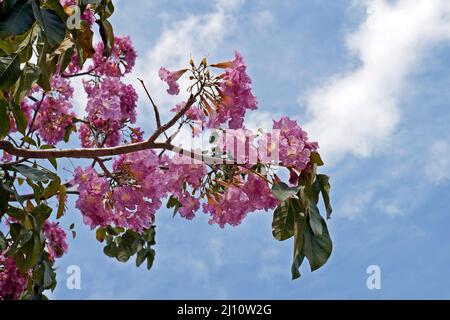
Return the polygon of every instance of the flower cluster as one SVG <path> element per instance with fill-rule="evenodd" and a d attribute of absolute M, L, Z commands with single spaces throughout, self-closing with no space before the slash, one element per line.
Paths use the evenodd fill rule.
<path fill-rule="evenodd" d="M 116 225 L 132 229 L 139 231 L 143 229 L 147 229 L 152 223 L 155 211 L 161 206 L 161 199 L 166 195 L 165 178 L 165 174 L 160 168 L 160 161 L 158 156 L 151 150 L 147 150 L 120 156 L 113 164 L 114 174 L 117 185 L 114 189 L 112 199 L 114 210 L 114 221 Z"/>
<path fill-rule="evenodd" d="M 158 156 L 151 150 L 147 150 L 121 156 L 114 161 L 111 185 L 105 177 L 101 177 L 91 166 L 85 169 L 77 168 L 75 172 L 74 186 L 76 185 L 80 194 L 76 204 L 77 208 L 82 212 L 84 222 L 92 228 L 99 226 L 105 226 L 112 223 L 118 226 L 140 231 L 147 228 L 152 224 L 154 213 L 161 205 L 161 199 L 166 195 L 165 174 L 161 169 Z"/>
<path fill-rule="evenodd" d="M 185 186 L 189 186 L 193 194 L 201 185 L 202 179 L 207 173 L 206 166 L 202 163 L 195 163 L 192 159 L 182 155 L 177 154 L 171 159 L 166 158 L 167 166 L 168 168 L 166 176 L 166 187 L 168 192 L 178 199 L 182 206 L 179 210 L 180 215 L 188 219 L 191 219 L 195 217 L 195 212 L 199 210 L 200 206 L 199 198 L 192 195 Z"/>
<path fill-rule="evenodd" d="M 72 111 L 72 106 L 73 88 L 70 81 L 56 74 L 51 81 L 51 91 L 44 93 L 36 84 L 28 95 L 35 97 L 34 99 L 27 98 L 22 101 L 21 106 L 25 116 L 28 120 L 29 130 L 37 131 L 40 136 L 47 144 L 54 145 L 63 140 L 66 129 L 72 125 L 76 115 Z M 11 124 L 12 131 L 16 130 L 15 122 Z"/>
<path fill-rule="evenodd" d="M 239 225 L 248 213 L 258 210 L 267 210 L 275 208 L 278 204 L 278 200 L 274 198 L 266 181 L 254 173 L 249 174 L 246 182 L 242 185 L 238 185 L 230 184 L 225 190 L 223 194 L 216 194 L 208 197 L 208 202 L 203 204 L 203 212 L 211 214 L 210 224 L 218 224 L 222 229 L 227 224 L 234 226 Z"/>
<path fill-rule="evenodd" d="M 68 245 L 66 241 L 66 233 L 63 229 L 59 227 L 58 223 L 46 221 L 43 228 L 44 234 L 48 242 L 47 245 L 47 249 L 51 260 L 62 257 L 68 250 Z"/>
<path fill-rule="evenodd" d="M 127 36 L 123 37 L 115 36 L 114 45 L 111 54 L 107 59 L 103 56 L 104 46 L 103 41 L 97 44 L 93 58 L 93 69 L 95 73 L 101 76 L 112 77 L 120 77 L 132 71 L 137 57 L 137 54 L 129 37 Z"/>
<path fill-rule="evenodd" d="M 170 71 L 163 67 L 161 67 L 159 71 L 159 76 L 161 80 L 166 82 L 168 84 L 169 88 L 167 89 L 167 93 L 171 95 L 178 95 L 180 91 L 179 86 L 177 82 L 182 75 L 186 72 L 186 69 L 181 70 L 173 72 Z"/>
<path fill-rule="evenodd" d="M 227 68 L 220 84 L 220 93 L 222 98 L 222 102 L 219 108 L 217 115 L 209 119 L 208 127 L 215 128 L 222 124 L 227 123 L 230 129 L 238 129 L 243 127 L 244 118 L 247 109 L 252 110 L 256 110 L 258 105 L 256 97 L 252 94 L 251 87 L 252 82 L 246 71 L 247 67 L 240 52 L 235 52 L 235 59 L 230 63 L 231 67 Z"/>
<path fill-rule="evenodd" d="M 277 121 L 273 121 L 273 129 L 279 131 L 279 156 L 281 163 L 285 166 L 293 169 L 298 172 L 300 172 L 305 169 L 310 161 L 311 152 L 318 150 L 318 142 L 309 142 L 307 133 L 298 125 L 297 121 L 289 119 L 288 117 L 284 117 Z"/>
<path fill-rule="evenodd" d="M 112 221 L 112 211 L 107 201 L 108 194 L 110 190 L 109 184 L 106 178 L 100 177 L 94 169 L 90 167 L 83 170 L 81 167 L 76 168 L 73 183 L 76 186 L 79 193 L 79 197 L 76 202 L 76 206 L 82 213 L 84 223 L 93 229 L 98 226 L 104 226 L 108 224 Z"/>
<path fill-rule="evenodd" d="M 0 253 L 0 300 L 18 299 L 25 289 L 27 282 L 27 276 L 21 274 L 13 258 L 8 256 L 4 253 Z"/>
<path fill-rule="evenodd" d="M 86 108 L 87 114 L 86 120 L 88 124 L 84 123 L 80 126 L 80 137 L 83 147 L 101 147 L 105 146 L 109 147 L 119 145 L 121 138 L 121 129 L 128 123 L 134 123 L 136 120 L 136 105 L 138 97 L 136 92 L 132 86 L 124 84 L 117 78 L 106 78 L 101 83 L 97 84 L 90 82 L 84 82 L 85 91 L 88 95 L 88 100 Z"/>

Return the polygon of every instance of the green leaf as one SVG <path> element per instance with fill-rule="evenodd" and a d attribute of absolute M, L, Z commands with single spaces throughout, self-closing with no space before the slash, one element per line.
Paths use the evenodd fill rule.
<path fill-rule="evenodd" d="M 324 164 L 324 163 L 321 158 L 320 154 L 317 152 L 311 152 L 310 159 L 311 163 L 316 164 L 318 166 L 323 166 Z"/>
<path fill-rule="evenodd" d="M 33 230 L 22 229 L 18 237 L 9 248 L 7 255 L 10 256 L 14 255 L 17 251 L 24 247 L 25 244 L 32 239 L 33 234 Z"/>
<path fill-rule="evenodd" d="M 147 268 L 149 271 L 152 267 L 154 262 L 155 255 L 156 253 L 154 249 L 150 249 L 148 250 L 147 259 Z"/>
<path fill-rule="evenodd" d="M 305 257 L 308 259 L 312 271 L 316 270 L 325 264 L 330 256 L 332 251 L 332 242 L 330 238 L 326 223 L 320 214 L 316 204 L 314 202 L 307 199 L 302 199 L 308 203 L 306 203 L 308 215 L 303 215 L 300 211 L 294 209 L 294 257 L 291 270 L 293 279 L 300 277 L 299 269 Z M 298 207 L 301 208 L 301 200 L 298 200 Z"/>
<path fill-rule="evenodd" d="M 96 231 L 96 237 L 97 241 L 102 242 L 104 241 L 106 236 L 106 232 L 105 228 L 98 228 Z"/>
<path fill-rule="evenodd" d="M 323 230 L 321 236 L 315 236 L 309 224 L 307 226 L 304 235 L 304 246 L 302 251 L 307 258 L 311 267 L 311 271 L 315 271 L 326 263 L 331 254 L 332 250 L 332 243 L 325 220 L 320 217 L 321 222 Z"/>
<path fill-rule="evenodd" d="M 107 57 L 111 56 L 112 49 L 114 45 L 114 33 L 113 28 L 110 22 L 106 20 L 97 20 L 96 22 L 99 26 L 99 30 L 104 46 L 103 55 Z"/>
<path fill-rule="evenodd" d="M 327 214 L 327 219 L 329 219 L 330 218 L 332 213 L 332 209 L 330 201 L 330 194 L 331 186 L 329 181 L 329 177 L 326 175 L 320 174 L 316 176 L 316 179 L 311 189 L 312 194 L 311 196 L 316 205 L 318 202 L 319 193 L 321 193 L 324 203 Z"/>
<path fill-rule="evenodd" d="M 292 278 L 293 280 L 299 278 L 301 275 L 299 269 L 305 257 L 303 253 L 304 239 L 304 232 L 306 225 L 306 217 L 295 213 L 294 232 L 295 236 L 294 237 L 294 255 L 293 262 L 291 268 Z"/>
<path fill-rule="evenodd" d="M 64 185 L 60 185 L 59 188 L 59 200 L 57 212 L 57 219 L 59 219 L 64 215 L 65 209 L 66 208 L 65 205 L 66 199 L 67 189 Z"/>
<path fill-rule="evenodd" d="M 322 223 L 322 218 L 319 212 L 319 210 L 315 204 L 311 202 L 309 202 L 309 208 L 308 213 L 309 219 L 309 223 L 312 231 L 315 236 L 319 236 L 322 235 L 323 230 Z"/>
<path fill-rule="evenodd" d="M 103 250 L 105 255 L 106 255 L 113 258 L 116 257 L 117 253 L 117 247 L 115 243 L 110 243 L 106 245 Z"/>
<path fill-rule="evenodd" d="M 20 65 L 20 60 L 18 54 L 8 56 L 4 56 L 0 57 L 0 90 L 7 89 L 16 83 L 19 78 L 21 74 Z"/>
<path fill-rule="evenodd" d="M 286 183 L 280 182 L 279 183 L 275 183 L 272 188 L 272 192 L 275 197 L 279 200 L 284 201 L 290 198 L 294 198 L 300 190 L 301 190 L 302 186 L 293 187 L 289 187 Z"/>
<path fill-rule="evenodd" d="M 130 258 L 132 254 L 130 249 L 128 247 L 122 246 L 118 246 L 117 248 L 116 259 L 120 262 L 127 262 Z"/>
<path fill-rule="evenodd" d="M 6 238 L 2 232 L 0 230 L 0 252 L 3 252 L 8 246 L 8 244 Z"/>
<path fill-rule="evenodd" d="M 139 267 L 144 262 L 147 257 L 147 253 L 148 255 L 147 249 L 142 249 L 137 253 L 136 260 L 136 266 Z"/>
<path fill-rule="evenodd" d="M 24 142 L 29 144 L 33 146 L 37 146 L 36 142 L 30 137 L 28 136 L 23 137 L 22 139 Z"/>
<path fill-rule="evenodd" d="M 291 198 L 285 201 L 275 209 L 272 225 L 272 232 L 275 239 L 279 241 L 283 241 L 288 239 L 294 236 L 295 220 L 296 214 L 303 214 L 299 200 Z"/>
<path fill-rule="evenodd" d="M 18 164 L 11 167 L 14 169 L 30 180 L 41 182 L 51 180 L 56 176 L 52 173 L 46 170 L 33 168 L 22 164 Z"/>
<path fill-rule="evenodd" d="M 100 16 L 101 20 L 105 20 L 109 18 L 114 12 L 114 6 L 111 0 L 101 0 L 100 5 L 96 8 L 95 13 L 96 13 Z"/>
<path fill-rule="evenodd" d="M 59 0 L 46 0 L 46 5 L 51 9 L 56 12 L 59 17 L 60 17 L 62 21 L 67 21 L 68 15 L 65 11 L 61 4 Z"/>
<path fill-rule="evenodd" d="M 4 38 L 15 35 L 20 35 L 28 31 L 31 27 L 35 20 L 33 13 L 32 7 L 29 1 L 17 1 L 15 5 L 12 8 L 7 14 L 0 22 L 0 38 Z"/>
<path fill-rule="evenodd" d="M 57 170 L 58 168 L 58 164 L 56 159 L 54 158 L 49 158 L 47 159 L 53 167 L 54 168 Z"/>
<path fill-rule="evenodd" d="M 43 194 L 44 199 L 48 199 L 53 196 L 60 191 L 59 190 L 59 189 L 61 185 L 61 181 L 59 177 L 55 177 L 55 179 L 53 179 L 44 191 Z"/>
<path fill-rule="evenodd" d="M 24 218 L 25 214 L 24 210 L 11 206 L 10 206 L 7 211 L 8 215 L 20 221 L 22 221 Z"/>
<path fill-rule="evenodd" d="M 12 112 L 16 122 L 17 128 L 18 131 L 24 135 L 27 127 L 27 120 L 25 116 L 23 111 L 19 105 L 13 101 L 11 101 L 11 106 Z"/>
<path fill-rule="evenodd" d="M 31 211 L 31 213 L 34 218 L 37 230 L 41 230 L 46 220 L 50 217 L 52 210 L 52 208 L 44 204 L 41 204 L 37 206 Z"/>
<path fill-rule="evenodd" d="M 28 47 L 32 51 L 31 45 L 38 32 L 40 31 L 40 27 L 35 22 L 31 29 L 24 33 L 20 35 L 16 35 L 12 37 L 8 37 L 4 39 L 0 39 L 0 49 L 9 54 L 20 53 Z"/>
<path fill-rule="evenodd" d="M 5 138 L 5 137 L 9 132 L 10 129 L 10 125 L 9 116 L 7 111 L 8 107 L 8 103 L 4 101 L 0 101 L 0 140 Z"/>
<path fill-rule="evenodd" d="M 39 66 L 41 73 L 38 82 L 42 89 L 47 92 L 51 90 L 51 85 L 50 83 L 53 72 L 52 71 L 51 64 L 47 59 L 47 50 L 48 46 L 47 42 L 45 42 L 39 52 L 38 66 Z"/>
<path fill-rule="evenodd" d="M 10 192 L 3 183 L 0 182 L 0 218 L 2 217 L 7 210 L 8 208 L 8 204 L 10 197 Z"/>
<path fill-rule="evenodd" d="M 36 233 L 34 233 L 33 237 L 30 242 L 27 243 L 26 248 L 26 253 L 25 251 L 26 256 L 24 264 L 26 269 L 29 269 L 35 266 L 40 256 L 41 252 L 42 243 L 41 243 L 39 235 Z"/>
<path fill-rule="evenodd" d="M 49 289 L 53 288 L 56 283 L 56 275 L 52 268 L 52 267 L 48 261 L 44 261 L 44 265 L 43 284 L 43 289 Z"/>
<path fill-rule="evenodd" d="M 153 226 L 148 229 L 144 230 L 142 235 L 145 242 L 146 241 L 149 245 L 153 245 L 156 243 L 155 240 L 156 231 L 155 230 L 155 226 Z"/>
<path fill-rule="evenodd" d="M 66 31 L 66 24 L 61 19 L 55 11 L 48 9 L 44 9 L 39 7 L 37 0 L 34 0 L 32 3 L 33 12 L 37 20 L 41 26 L 44 32 L 49 51 L 55 50 L 61 44 L 65 37 Z"/>
<path fill-rule="evenodd" d="M 59 66 L 60 64 L 60 71 L 59 69 L 60 74 L 64 73 L 64 72 L 70 63 L 71 61 L 72 56 L 74 52 L 74 48 L 72 47 L 71 47 L 64 51 L 64 52 L 60 57 Z"/>
<path fill-rule="evenodd" d="M 40 71 L 38 67 L 34 64 L 30 63 L 26 63 L 22 71 L 22 74 L 20 78 L 19 84 L 16 89 L 15 98 L 15 103 L 20 103 L 23 99 L 26 96 L 33 86 L 38 80 L 40 75 Z"/>

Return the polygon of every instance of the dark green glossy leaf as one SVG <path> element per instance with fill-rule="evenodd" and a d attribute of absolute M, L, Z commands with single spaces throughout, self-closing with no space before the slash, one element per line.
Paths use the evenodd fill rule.
<path fill-rule="evenodd" d="M 315 236 L 319 236 L 322 235 L 323 229 L 322 224 L 322 220 L 323 220 L 319 212 L 319 210 L 315 204 L 311 202 L 309 202 L 309 208 L 308 213 L 309 219 L 309 223 L 312 231 Z"/>
<path fill-rule="evenodd" d="M 11 109 L 16 122 L 17 130 L 24 135 L 27 127 L 27 120 L 23 111 L 19 105 L 13 101 L 11 101 Z"/>
<path fill-rule="evenodd" d="M 67 13 L 66 13 L 59 0 L 46 0 L 46 5 L 55 12 L 60 17 L 62 21 L 66 21 L 68 17 Z"/>
<path fill-rule="evenodd" d="M 147 256 L 147 251 L 146 249 L 142 249 L 137 253 L 136 260 L 136 266 L 138 267 L 146 260 Z"/>
<path fill-rule="evenodd" d="M 300 190 L 301 190 L 302 186 L 293 187 L 289 187 L 286 183 L 280 182 L 279 183 L 275 183 L 272 188 L 272 192 L 275 197 L 279 200 L 284 201 L 290 198 L 294 198 Z"/>
<path fill-rule="evenodd" d="M 324 164 L 323 160 L 321 158 L 320 154 L 317 152 L 311 152 L 310 159 L 311 163 L 316 164 L 318 166 L 323 166 Z"/>
<path fill-rule="evenodd" d="M 17 239 L 15 239 L 13 243 L 10 247 L 8 251 L 8 256 L 12 256 L 13 255 L 32 239 L 33 234 L 33 230 L 22 229 Z"/>
<path fill-rule="evenodd" d="M 26 247 L 25 255 L 26 255 L 24 263 L 25 264 L 25 268 L 28 269 L 34 267 L 36 263 L 37 263 L 40 256 L 41 252 L 42 243 L 41 243 L 39 235 L 36 233 L 34 233 L 33 238 L 29 241 L 25 247 Z"/>
<path fill-rule="evenodd" d="M 14 35 L 20 35 L 28 31 L 31 27 L 35 20 L 33 13 L 32 7 L 29 1 L 17 1 L 15 4 L 5 17 L 0 21 L 0 37 L 5 38 Z"/>
<path fill-rule="evenodd" d="M 46 170 L 33 168 L 22 164 L 18 164 L 11 167 L 27 178 L 34 181 L 42 182 L 50 180 L 51 180 L 56 176 L 52 173 L 47 171 Z"/>
<path fill-rule="evenodd" d="M 0 252 L 3 252 L 8 246 L 8 244 L 6 238 L 2 232 L 0 230 Z"/>
<path fill-rule="evenodd" d="M 147 268 L 149 271 L 152 267 L 154 262 L 155 255 L 156 253 L 154 249 L 149 249 L 147 255 Z"/>
<path fill-rule="evenodd" d="M 4 101 L 0 101 L 0 139 L 4 139 L 5 137 L 9 132 L 10 128 L 10 124 L 8 112 L 8 103 Z"/>
<path fill-rule="evenodd" d="M 33 12 L 37 20 L 41 26 L 44 32 L 48 46 L 48 49 L 51 51 L 55 50 L 61 44 L 65 37 L 66 31 L 66 26 L 64 22 L 58 15 L 55 11 L 48 9 L 40 8 L 38 2 L 35 0 L 32 3 Z"/>
<path fill-rule="evenodd" d="M 306 221 L 306 216 L 297 214 L 295 214 L 294 231 L 295 236 L 294 237 L 294 255 L 293 262 L 291 267 L 292 279 L 298 279 L 301 275 L 299 269 L 305 257 L 303 253 L 304 241 L 304 231 L 307 224 Z"/>
<path fill-rule="evenodd" d="M 100 16 L 101 20 L 105 20 L 107 19 L 113 14 L 114 10 L 114 6 L 111 0 L 101 0 L 100 4 L 96 9 L 95 13 L 96 13 Z"/>
<path fill-rule="evenodd" d="M 37 206 L 31 211 L 31 213 L 34 218 L 35 223 L 37 230 L 41 230 L 43 227 L 46 220 L 50 217 L 52 210 L 52 208 L 44 204 L 41 204 Z"/>
<path fill-rule="evenodd" d="M 311 190 L 312 192 L 311 196 L 313 200 L 317 205 L 318 203 L 319 193 L 321 194 L 324 201 L 325 208 L 327 213 L 327 218 L 329 219 L 330 218 L 332 213 L 332 209 L 330 201 L 330 194 L 331 186 L 329 181 L 329 177 L 327 175 L 319 174 L 318 174 L 314 183 L 312 186 Z"/>
<path fill-rule="evenodd" d="M 20 103 L 27 94 L 31 89 L 34 84 L 38 81 L 40 75 L 40 71 L 38 67 L 34 64 L 30 63 L 26 63 L 22 71 L 22 74 L 20 78 L 19 84 L 16 90 L 15 99 L 16 103 Z"/>
<path fill-rule="evenodd" d="M 0 183 L 0 218 L 2 217 L 7 210 L 8 208 L 8 203 L 10 198 L 10 194 L 11 194 L 4 184 L 2 183 Z"/>
<path fill-rule="evenodd" d="M 25 214 L 24 210 L 11 206 L 10 206 L 7 211 L 8 215 L 18 220 L 18 221 L 22 221 L 24 218 Z"/>
<path fill-rule="evenodd" d="M 299 200 L 291 198 L 285 201 L 275 209 L 272 225 L 272 231 L 274 238 L 279 241 L 283 241 L 288 239 L 294 236 L 295 220 L 295 215 L 300 213 L 304 211 L 301 207 Z"/>
<path fill-rule="evenodd" d="M 20 60 L 18 54 L 14 54 L 16 55 L 4 56 L 0 57 L 0 89 L 6 89 L 14 85 L 19 78 L 21 74 L 20 65 Z"/>
<path fill-rule="evenodd" d="M 106 20 L 97 20 L 96 22 L 99 26 L 99 30 L 104 46 L 103 55 L 107 57 L 111 56 L 112 49 L 114 45 L 114 33 L 113 28 L 110 22 Z"/>
<path fill-rule="evenodd" d="M 316 237 L 309 224 L 305 229 L 303 253 L 307 258 L 311 267 L 311 271 L 315 271 L 326 263 L 331 254 L 332 250 L 332 243 L 325 220 L 320 217 L 322 225 L 322 235 Z"/>

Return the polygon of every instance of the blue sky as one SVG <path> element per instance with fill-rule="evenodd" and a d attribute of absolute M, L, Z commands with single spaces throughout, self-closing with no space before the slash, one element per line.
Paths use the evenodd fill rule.
<path fill-rule="evenodd" d="M 140 55 L 135 72 L 126 79 L 138 88 L 137 76 L 145 79 L 164 114 L 178 101 L 164 94 L 164 85 L 158 81 L 156 71 L 162 65 L 176 70 L 187 63 L 191 54 L 198 59 L 207 54 L 210 61 L 228 60 L 236 49 L 244 53 L 261 107 L 247 118 L 252 127 L 269 127 L 272 119 L 285 114 L 297 119 L 319 142 L 327 165 L 322 170 L 332 177 L 334 213 L 329 226 L 335 249 L 329 261 L 321 270 L 310 273 L 305 262 L 301 279 L 290 281 L 292 243 L 273 240 L 271 233 L 272 213 L 252 213 L 239 227 L 222 229 L 207 224 L 208 218 L 200 212 L 193 221 L 187 221 L 162 208 L 157 215 L 157 254 L 153 270 L 137 269 L 132 262 L 122 264 L 103 255 L 101 245 L 96 242 L 95 234 L 82 225 L 79 212 L 72 205 L 64 218 L 64 223 L 76 222 L 78 235 L 70 244 L 70 252 L 58 262 L 60 283 L 52 297 L 62 299 L 313 299 L 450 298 L 449 282 L 450 246 L 447 229 L 450 224 L 450 111 L 448 107 L 450 99 L 450 5 L 447 0 L 356 1 L 294 0 L 214 1 L 118 1 L 112 21 L 117 35 L 130 35 Z M 80 266 L 82 274 L 82 290 L 68 290 L 65 285 L 67 267 L 73 264 Z M 374 264 L 381 267 L 381 290 L 368 290 L 366 268 Z M 148 103 L 140 89 L 140 125 L 151 132 L 153 120 Z M 77 108 L 83 108 L 84 96 L 79 92 L 75 101 Z M 72 164 L 65 162 L 67 168 L 72 171 Z"/>

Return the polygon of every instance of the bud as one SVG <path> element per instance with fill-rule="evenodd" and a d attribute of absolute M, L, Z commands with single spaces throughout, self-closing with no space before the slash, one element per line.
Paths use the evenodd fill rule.
<path fill-rule="evenodd" d="M 234 62 L 232 61 L 228 61 L 226 62 L 222 62 L 215 64 L 209 65 L 212 67 L 224 69 L 231 68 L 235 67 L 234 66 Z"/>

